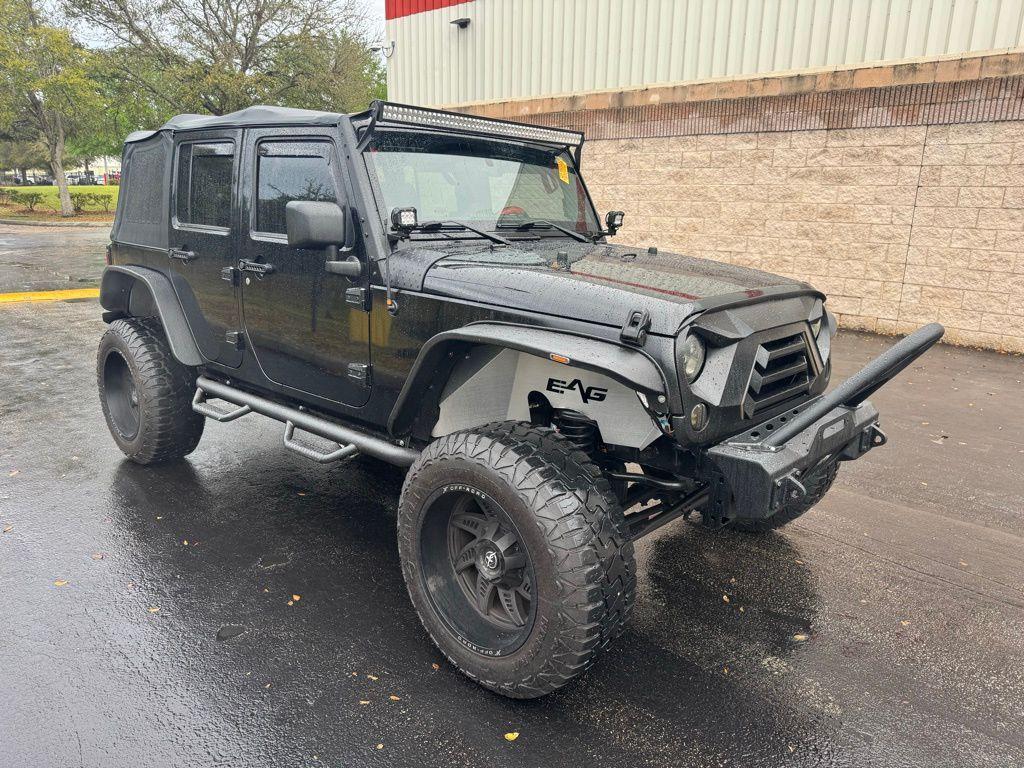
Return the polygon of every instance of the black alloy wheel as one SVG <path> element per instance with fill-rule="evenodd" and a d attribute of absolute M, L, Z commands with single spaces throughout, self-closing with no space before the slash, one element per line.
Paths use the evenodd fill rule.
<path fill-rule="evenodd" d="M 496 501 L 478 489 L 463 485 L 454 485 L 439 489 L 427 504 L 420 535 L 423 558 L 423 573 L 433 606 L 452 632 L 469 648 L 488 656 L 504 655 L 515 651 L 529 635 L 535 617 L 533 587 L 534 573 L 532 561 L 513 522 Z"/>

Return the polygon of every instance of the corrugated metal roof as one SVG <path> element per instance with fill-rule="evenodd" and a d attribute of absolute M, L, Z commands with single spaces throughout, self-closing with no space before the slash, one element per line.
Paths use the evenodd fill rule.
<path fill-rule="evenodd" d="M 388 20 L 388 37 L 397 44 L 388 62 L 389 99 L 427 105 L 454 105 L 468 102 L 520 98 L 791 71 L 1021 47 L 1024 42 L 1024 0 L 478 0 Z M 449 23 L 459 16 L 472 19 L 464 30 Z"/>

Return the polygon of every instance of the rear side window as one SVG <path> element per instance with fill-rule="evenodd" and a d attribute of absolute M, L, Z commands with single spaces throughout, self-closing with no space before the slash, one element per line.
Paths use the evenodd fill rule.
<path fill-rule="evenodd" d="M 254 229 L 260 232 L 282 234 L 286 233 L 285 220 L 285 205 L 294 200 L 304 200 L 338 202 L 338 197 L 330 165 L 332 146 L 329 142 L 262 142 L 258 148 L 256 212 Z"/>
<path fill-rule="evenodd" d="M 230 228 L 231 198 L 234 158 L 234 146 L 232 142 L 183 143 L 178 150 L 176 194 L 176 218 L 181 223 L 226 228 Z"/>

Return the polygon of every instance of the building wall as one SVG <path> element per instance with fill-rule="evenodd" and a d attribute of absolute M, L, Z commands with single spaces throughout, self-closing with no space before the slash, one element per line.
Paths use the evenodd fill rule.
<path fill-rule="evenodd" d="M 830 73 L 828 77 L 744 81 L 718 86 L 711 100 L 698 88 L 660 89 L 575 99 L 504 102 L 466 108 L 475 113 L 585 129 L 589 137 L 583 153 L 583 173 L 600 210 L 622 208 L 628 216 L 616 241 L 677 251 L 794 276 L 824 290 L 843 327 L 901 334 L 932 320 L 947 325 L 947 341 L 1024 353 L 1024 75 L 1024 56 L 1018 55 Z"/>
<path fill-rule="evenodd" d="M 544 96 L 822 68 L 1011 48 L 1024 45 L 1024 0 L 388 0 L 386 31 L 395 48 L 388 61 L 389 99 L 423 105 L 452 105 L 475 101 Z M 461 17 L 471 20 L 463 30 L 450 23 Z"/>

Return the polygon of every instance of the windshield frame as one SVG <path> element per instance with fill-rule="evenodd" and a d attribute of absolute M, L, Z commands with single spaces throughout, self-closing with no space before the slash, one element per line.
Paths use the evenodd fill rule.
<path fill-rule="evenodd" d="M 570 146 L 558 146 L 541 142 L 526 141 L 499 136 L 476 136 L 434 129 L 422 129 L 407 126 L 395 127 L 377 126 L 373 133 L 374 138 L 388 134 L 438 136 L 486 145 L 497 144 L 534 150 L 560 151 L 564 153 L 566 163 L 574 173 L 582 191 L 587 215 L 591 216 L 597 229 L 579 233 L 595 240 L 604 235 L 596 207 L 580 169 L 578 153 Z M 374 203 L 380 222 L 386 233 L 391 233 L 390 215 L 374 162 L 369 157 L 373 143 L 371 138 L 360 151 L 362 162 L 368 176 Z M 416 232 L 417 240 L 443 240 L 453 243 L 462 241 L 483 239 L 470 233 L 439 232 Z M 573 239 L 555 228 L 544 228 L 538 227 L 523 231 L 524 239 L 536 239 L 540 236 Z M 517 232 L 514 228 L 480 225 L 480 229 L 507 237 Z M 452 237 L 453 234 L 465 234 L 467 237 Z"/>

